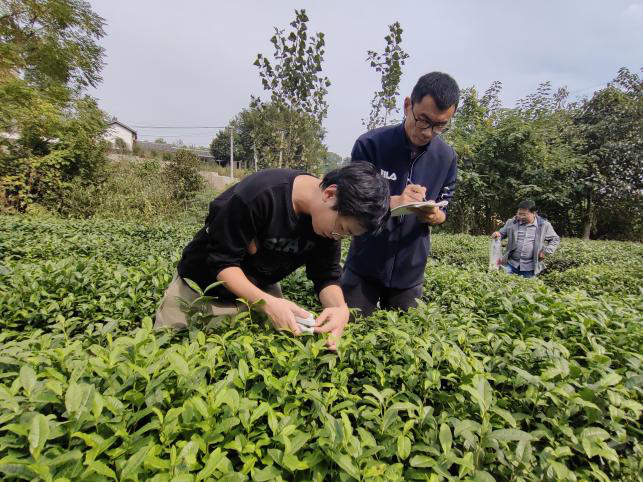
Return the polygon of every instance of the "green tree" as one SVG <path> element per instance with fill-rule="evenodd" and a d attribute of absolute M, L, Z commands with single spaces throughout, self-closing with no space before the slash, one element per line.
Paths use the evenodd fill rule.
<path fill-rule="evenodd" d="M 485 164 L 478 157 L 478 152 L 489 135 L 489 131 L 492 127 L 492 122 L 489 110 L 479 98 L 474 88 L 462 90 L 460 106 L 454 118 L 453 125 L 446 136 L 458 154 L 458 180 L 456 196 L 449 209 L 449 227 L 459 232 L 471 233 L 486 229 L 486 225 L 492 222 L 493 214 L 492 202 L 494 197 Z M 479 224 L 484 220 L 484 225 Z"/>
<path fill-rule="evenodd" d="M 337 168 L 343 164 L 343 160 L 341 156 L 333 152 L 328 151 L 324 165 L 323 172 L 327 172 Z"/>
<path fill-rule="evenodd" d="M 577 154 L 575 147 L 578 142 L 578 135 L 572 121 L 574 105 L 567 102 L 568 92 L 566 88 L 552 89 L 550 82 L 546 82 L 538 86 L 536 92 L 519 101 L 516 112 L 539 140 L 539 153 L 527 166 L 518 192 L 521 200 L 528 198 L 534 199 L 539 206 L 541 214 L 550 219 L 556 226 L 560 234 L 577 236 L 579 231 L 579 218 L 574 201 L 574 186 L 573 177 L 583 163 L 583 158 Z"/>
<path fill-rule="evenodd" d="M 574 236 L 631 239 L 641 239 L 643 232 L 641 193 L 643 189 L 643 102 L 641 76 L 621 68 L 615 80 L 588 99 L 569 104 L 566 88 L 553 89 L 549 81 L 539 85 L 535 92 L 518 101 L 516 108 L 503 108 L 499 99 L 501 84 L 497 81 L 480 97 L 474 88 L 463 89 L 460 105 L 452 126 L 446 136 L 459 155 L 459 173 L 456 197 L 450 207 L 449 223 L 444 228 L 462 232 L 488 233 L 513 214 L 518 201 L 528 198 L 534 199 L 540 208 L 540 212 L 552 222 L 560 234 Z"/>
<path fill-rule="evenodd" d="M 97 106 L 95 100 L 87 96 L 74 96 L 62 105 L 55 99 L 37 89 L 28 86 L 20 79 L 0 82 L 0 98 L 8 100 L 0 108 L 0 132 L 10 133 L 10 136 L 0 134 L 0 184 L 2 206 L 22 212 L 35 202 L 42 203 L 57 211 L 63 206 L 66 191 L 72 178 L 80 176 L 87 181 L 98 180 L 102 172 L 108 143 L 102 137 L 106 126 L 104 114 Z"/>
<path fill-rule="evenodd" d="M 551 220 L 562 228 L 569 226 L 565 221 L 572 210 L 570 177 L 580 162 L 570 146 L 566 135 L 570 117 L 563 107 L 564 94 L 559 91 L 553 94 L 546 85 L 540 86 L 536 94 L 529 97 L 529 101 L 519 103 L 520 107 L 513 109 L 501 109 L 498 97 L 501 86 L 495 82 L 480 99 L 473 88 L 464 90 L 460 107 L 447 137 L 459 155 L 459 178 L 456 198 L 450 209 L 450 222 L 457 231 L 477 233 L 489 233 L 514 213 L 517 203 L 526 198 L 534 199 Z"/>
<path fill-rule="evenodd" d="M 221 129 L 212 140 L 209 149 L 214 158 L 219 161 L 224 161 L 223 164 L 228 163 L 230 158 L 230 128 L 233 132 L 234 156 L 235 161 L 250 161 L 253 157 L 252 142 L 248 129 L 241 120 L 241 113 L 231 121 L 226 129 Z"/>
<path fill-rule="evenodd" d="M 211 142 L 209 148 L 211 155 L 217 160 L 228 160 L 230 156 L 230 138 L 229 133 L 227 129 L 221 129 L 215 136 Z M 236 140 L 236 134 L 235 137 L 235 160 L 239 151 Z"/>
<path fill-rule="evenodd" d="M 323 164 L 327 151 L 322 141 L 325 134 L 320 124 L 308 114 L 301 112 L 291 112 L 283 109 L 273 103 L 260 103 L 254 98 L 249 107 L 240 113 L 237 125 L 240 130 L 241 143 L 245 145 L 245 149 L 249 156 L 256 157 L 259 168 L 275 167 L 280 168 L 296 168 L 319 174 L 323 168 Z"/>
<path fill-rule="evenodd" d="M 397 21 L 389 26 L 389 34 L 385 36 L 386 44 L 385 51 L 381 54 L 374 51 L 368 51 L 367 61 L 381 76 L 380 80 L 381 90 L 376 91 L 371 102 L 371 111 L 367 122 L 361 121 L 369 130 L 386 125 L 391 121 L 391 116 L 400 110 L 396 104 L 399 93 L 399 85 L 402 74 L 402 67 L 409 56 L 401 47 L 403 29 Z"/>
<path fill-rule="evenodd" d="M 93 12 L 88 2 L 81 0 L 3 0 L 0 12 L 0 72 L 12 73 L 28 82 L 26 83 L 45 89 L 62 85 L 77 88 L 97 85 L 101 81 L 100 72 L 103 66 L 104 49 L 95 42 L 104 36 L 104 20 Z"/>
<path fill-rule="evenodd" d="M 293 29 L 287 33 L 284 29 L 275 28 L 275 33 L 271 39 L 274 49 L 272 61 L 262 54 L 258 54 L 254 64 L 258 68 L 264 89 L 270 92 L 270 102 L 264 103 L 258 98 L 252 98 L 248 121 L 253 126 L 254 144 L 257 150 L 262 150 L 263 163 L 277 167 L 294 167 L 314 171 L 320 169 L 319 165 L 325 156 L 325 150 L 322 143 L 326 133 L 321 124 L 327 113 L 328 106 L 325 98 L 330 82 L 326 76 L 321 76 L 325 42 L 323 33 L 318 33 L 309 37 L 307 23 L 309 19 L 303 9 L 295 11 L 295 20 L 289 24 Z M 272 124 L 263 124 L 269 120 Z"/>
<path fill-rule="evenodd" d="M 83 94 L 84 87 L 98 85 L 104 50 L 96 43 L 104 34 L 102 18 L 93 13 L 88 3 L 78 0 L 11 0 L 2 2 L 0 13 L 0 199 L 4 207 L 24 211 L 32 202 L 40 202 L 59 210 L 64 203 L 64 194 L 74 176 L 84 176 L 87 181 L 97 178 L 103 166 L 107 144 L 102 138 L 106 126 L 104 114 L 93 99 Z"/>
<path fill-rule="evenodd" d="M 631 72 L 625 68 L 621 68 L 616 77 L 607 87 L 598 91 L 590 98 L 579 104 L 574 115 L 574 123 L 583 141 L 577 148 L 584 161 L 583 167 L 576 172 L 574 183 L 577 188 L 576 201 L 583 214 L 583 238 L 588 239 L 595 230 L 600 217 L 607 218 L 615 215 L 614 206 L 639 204 L 643 187 L 643 98 L 643 81 L 640 75 Z"/>
<path fill-rule="evenodd" d="M 324 34 L 320 32 L 312 36 L 308 35 L 308 24 L 309 19 L 304 9 L 295 11 L 295 20 L 289 24 L 293 28 L 287 35 L 285 30 L 275 27 L 275 33 L 270 40 L 274 47 L 273 63 L 262 54 L 258 54 L 254 64 L 258 67 L 264 89 L 271 92 L 271 101 L 275 104 L 295 112 L 304 112 L 309 114 L 321 123 L 326 116 L 328 107 L 325 97 L 330 83 L 329 78 L 321 76 L 325 42 Z"/>

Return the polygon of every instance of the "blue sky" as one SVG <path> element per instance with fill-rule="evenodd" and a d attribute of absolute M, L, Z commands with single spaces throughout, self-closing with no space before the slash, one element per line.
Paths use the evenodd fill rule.
<path fill-rule="evenodd" d="M 320 1 L 247 1 L 91 0 L 92 8 L 107 21 L 107 35 L 101 42 L 107 53 L 102 85 L 91 92 L 104 110 L 130 126 L 223 126 L 249 102 L 251 95 L 267 96 L 262 89 L 257 69 L 252 65 L 257 53 L 272 55 L 270 40 L 275 26 L 285 28 L 294 17 L 294 9 L 306 8 L 311 32 L 324 32 L 327 43 L 323 73 L 332 81 L 327 98 L 330 108 L 325 124 L 328 149 L 343 156 L 349 155 L 353 142 L 364 130 L 361 119 L 368 117 L 370 100 L 379 82 L 378 75 L 365 60 L 368 50 L 383 51 L 389 24 L 399 20 L 404 30 L 402 46 L 409 55 L 400 86 L 399 106 L 420 75 L 437 69 L 451 74 L 462 87 L 474 86 L 483 92 L 495 79 L 503 83 L 501 98 L 506 107 L 535 91 L 539 83 L 551 81 L 554 88 L 566 86 L 574 97 L 588 95 L 615 77 L 622 65 L 636 71 L 643 67 L 643 1 L 622 0 L 458 1 Z M 208 145 L 217 129 L 165 129 L 136 127 L 141 140 L 164 136 L 169 142 L 182 139 L 185 144 Z"/>

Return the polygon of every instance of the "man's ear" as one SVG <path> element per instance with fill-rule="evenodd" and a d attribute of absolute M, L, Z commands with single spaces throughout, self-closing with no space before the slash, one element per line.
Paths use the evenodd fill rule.
<path fill-rule="evenodd" d="M 326 203 L 327 202 L 333 202 L 333 205 L 336 199 L 337 191 L 337 186 L 336 184 L 332 184 L 323 189 L 322 194 L 322 201 Z"/>
<path fill-rule="evenodd" d="M 406 112 L 408 108 L 409 110 L 411 106 L 411 101 L 410 97 L 406 97 L 404 100 L 404 112 L 406 116 Z"/>

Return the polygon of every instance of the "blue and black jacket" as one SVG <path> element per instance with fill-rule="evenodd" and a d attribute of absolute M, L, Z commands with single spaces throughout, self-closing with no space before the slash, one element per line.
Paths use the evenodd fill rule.
<path fill-rule="evenodd" d="M 352 161 L 366 161 L 375 165 L 389 182 L 391 195 L 400 195 L 408 184 L 418 184 L 426 187 L 426 200 L 451 201 L 455 191 L 457 171 L 455 151 L 439 136 L 432 139 L 423 152 L 412 159 L 413 147 L 406 135 L 403 124 L 371 130 L 358 138 L 353 148 L 351 156 Z M 426 263 L 430 249 L 429 228 L 426 223 L 421 223 L 414 214 L 389 219 L 381 232 L 377 236 L 365 235 L 354 238 L 344 267 L 364 278 L 377 282 L 387 288 L 406 289 L 422 283 Z"/>

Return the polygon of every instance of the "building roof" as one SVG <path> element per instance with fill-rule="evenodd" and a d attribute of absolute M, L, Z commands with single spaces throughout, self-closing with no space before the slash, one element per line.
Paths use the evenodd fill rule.
<path fill-rule="evenodd" d="M 125 129 L 133 133 L 135 138 L 137 137 L 137 132 L 131 128 L 121 122 L 117 120 L 114 120 L 110 122 L 109 121 L 108 126 L 113 126 L 111 125 L 117 124 L 124 128 Z"/>

